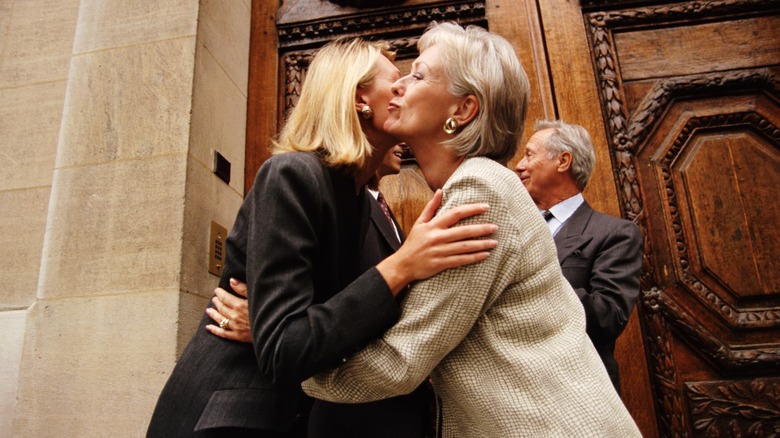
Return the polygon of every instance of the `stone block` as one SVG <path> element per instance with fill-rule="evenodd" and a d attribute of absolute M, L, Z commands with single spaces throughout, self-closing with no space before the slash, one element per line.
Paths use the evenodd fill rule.
<path fill-rule="evenodd" d="M 44 244 L 39 292 L 39 298 L 127 293 L 145 290 L 166 290 L 178 287 L 180 279 L 182 228 L 184 205 L 186 156 L 181 155 L 142 160 L 128 160 L 109 164 L 56 170 L 46 236 Z"/>
<path fill-rule="evenodd" d="M 185 37 L 194 37 L 197 27 L 199 0 L 138 0 L 130 2 L 125 0 L 81 0 L 79 23 L 76 33 L 73 50 L 74 54 L 97 51 L 112 48 L 130 46 Z"/>
<path fill-rule="evenodd" d="M 248 68 L 249 62 L 249 41 L 251 22 L 251 7 L 244 1 L 206 0 L 201 0 L 199 16 L 198 38 L 244 96 L 247 95 Z"/>
<path fill-rule="evenodd" d="M 0 169 L 0 190 L 12 190 L 30 187 L 50 186 L 55 162 L 66 84 L 65 80 L 41 83 L 29 86 L 0 89 Z"/>
<path fill-rule="evenodd" d="M 208 168 L 213 168 L 214 150 L 218 152 L 231 163 L 230 187 L 243 194 L 244 176 L 247 98 L 227 75 L 212 55 L 212 51 L 207 50 L 199 40 L 194 83 L 192 110 L 192 122 L 190 152 Z"/>
<path fill-rule="evenodd" d="M 17 413 L 11 436 L 70 437 L 143 436 L 156 401 L 177 357 L 177 343 L 179 331 L 179 309 L 181 295 L 178 290 L 150 290 L 142 293 L 39 301 L 29 310 L 26 339 L 22 362 Z"/>
<path fill-rule="evenodd" d="M 195 42 L 194 37 L 166 41 L 139 46 L 133 46 L 81 55 L 73 58 L 63 117 L 60 149 L 57 162 L 58 167 L 100 163 L 123 159 L 134 159 L 185 152 L 188 148 Z"/>
<path fill-rule="evenodd" d="M 0 311 L 0 330 L 3 334 L 3 339 L 0 343 L 0 382 L 0 436 L 5 436 L 11 428 L 17 402 L 18 379 L 21 365 L 25 328 L 26 310 L 18 310 L 14 311 Z"/>
<path fill-rule="evenodd" d="M 67 78 L 79 8 L 80 0 L 18 0 L 12 2 L 4 1 L 0 3 L 0 28 L 3 39 L 0 49 L 0 88 L 5 88 L 52 81 L 60 81 Z"/>
<path fill-rule="evenodd" d="M 0 295 L 0 309 L 16 309 L 28 307 L 35 299 L 38 282 L 50 190 L 47 186 L 23 190 L 0 191 L 0 205 L 4 206 L 0 211 L 0 245 L 6 255 L 0 268 L 0 282 L 3 286 L 3 291 Z"/>

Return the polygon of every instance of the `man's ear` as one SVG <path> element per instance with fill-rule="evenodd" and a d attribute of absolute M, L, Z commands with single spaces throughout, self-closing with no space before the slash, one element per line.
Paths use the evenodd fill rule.
<path fill-rule="evenodd" d="M 563 152 L 558 155 L 557 160 L 558 161 L 557 170 L 560 173 L 564 173 L 568 171 L 571 167 L 572 163 L 572 154 L 569 152 Z"/>
<path fill-rule="evenodd" d="M 458 105 L 455 112 L 452 117 L 454 117 L 458 122 L 458 126 L 464 126 L 475 118 L 479 111 L 479 103 L 477 99 L 474 95 L 466 95 Z"/>

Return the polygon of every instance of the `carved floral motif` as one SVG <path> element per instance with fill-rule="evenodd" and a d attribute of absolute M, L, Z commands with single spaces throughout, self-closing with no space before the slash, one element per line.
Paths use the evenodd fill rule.
<path fill-rule="evenodd" d="M 689 382 L 685 386 L 694 429 L 701 432 L 705 436 L 740 436 L 763 437 L 777 436 L 780 429 L 780 379 L 756 379 L 736 382 L 732 381 Z"/>

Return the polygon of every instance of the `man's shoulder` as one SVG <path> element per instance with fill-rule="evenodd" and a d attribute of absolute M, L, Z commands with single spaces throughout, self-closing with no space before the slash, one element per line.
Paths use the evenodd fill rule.
<path fill-rule="evenodd" d="M 633 235 L 638 235 L 641 233 L 638 225 L 632 221 L 614 216 L 594 209 L 593 208 L 590 223 L 609 233 L 617 233 Z"/>

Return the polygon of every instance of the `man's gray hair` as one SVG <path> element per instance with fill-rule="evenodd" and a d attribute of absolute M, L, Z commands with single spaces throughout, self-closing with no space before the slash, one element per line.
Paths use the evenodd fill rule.
<path fill-rule="evenodd" d="M 569 124 L 561 120 L 538 120 L 535 125 L 535 132 L 548 129 L 553 129 L 553 133 L 545 139 L 544 146 L 551 160 L 563 152 L 571 152 L 572 159 L 571 172 L 580 190 L 584 190 L 592 174 L 595 164 L 595 153 L 591 138 L 586 129 L 579 125 Z"/>

